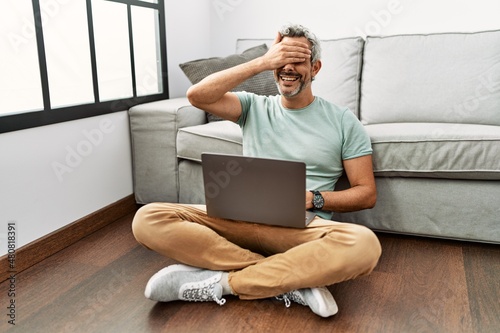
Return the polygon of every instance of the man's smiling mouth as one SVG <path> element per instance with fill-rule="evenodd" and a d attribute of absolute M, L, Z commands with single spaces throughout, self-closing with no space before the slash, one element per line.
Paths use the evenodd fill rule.
<path fill-rule="evenodd" d="M 292 73 L 281 72 L 279 73 L 279 77 L 282 81 L 291 82 L 295 81 L 299 79 L 300 79 L 301 75 L 300 74 Z"/>

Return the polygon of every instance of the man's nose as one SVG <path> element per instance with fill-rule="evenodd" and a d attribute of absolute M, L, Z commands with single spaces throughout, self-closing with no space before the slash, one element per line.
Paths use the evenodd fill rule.
<path fill-rule="evenodd" d="M 295 71 L 295 67 L 294 64 L 288 63 L 290 64 L 286 64 L 283 68 L 283 70 L 288 71 Z"/>

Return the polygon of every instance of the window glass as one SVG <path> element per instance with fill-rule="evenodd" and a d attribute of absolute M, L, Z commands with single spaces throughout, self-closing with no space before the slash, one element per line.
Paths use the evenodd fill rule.
<path fill-rule="evenodd" d="M 127 7 L 125 4 L 102 0 L 93 0 L 92 4 L 96 57 L 100 101 L 107 101 L 117 99 L 132 97 L 133 95 L 129 36 Z"/>
<path fill-rule="evenodd" d="M 166 54 L 164 1 L 154 0 L 1 0 L 0 23 L 0 97 L 2 104 L 0 111 L 0 133 L 9 132 L 120 111 L 137 104 L 168 98 L 168 86 L 166 82 Z"/>
<path fill-rule="evenodd" d="M 0 109 L 0 116 L 10 114 L 43 109 L 43 99 L 38 58 L 37 44 L 33 14 L 33 9 L 31 0 L 3 0 L 0 12 L 0 28 L 3 38 L 0 38 L 0 98 L 2 105 Z"/>
<path fill-rule="evenodd" d="M 47 69 L 51 107 L 55 108 L 65 106 L 93 103 L 94 99 L 90 53 L 86 0 L 76 0 L 61 2 L 56 2 L 52 0 L 41 0 L 40 5 L 42 13 L 42 18 Z"/>
<path fill-rule="evenodd" d="M 161 93 L 162 91 L 160 52 L 159 33 L 159 19 L 157 10 L 143 7 L 132 6 L 132 28 L 133 34 L 134 56 L 135 72 L 137 96 L 141 96 Z"/>

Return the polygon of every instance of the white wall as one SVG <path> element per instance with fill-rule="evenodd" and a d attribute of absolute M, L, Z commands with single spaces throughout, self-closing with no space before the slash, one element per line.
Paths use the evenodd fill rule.
<path fill-rule="evenodd" d="M 0 224 L 1 256 L 7 252 L 6 240 L 7 224 L 13 220 L 17 225 L 17 244 L 18 248 L 101 208 L 133 193 L 132 184 L 130 141 L 128 126 L 128 117 L 126 111 L 107 115 L 2 134 L 0 136 L 0 154 L 1 158 L 0 169 Z"/>
<path fill-rule="evenodd" d="M 167 43 L 169 82 L 169 91 L 170 97 L 184 97 L 187 89 L 191 84 L 179 67 L 179 64 L 196 59 L 210 57 L 210 0 L 165 0 L 166 19 Z"/>
<path fill-rule="evenodd" d="M 360 35 L 389 35 L 394 34 L 472 31 L 495 29 L 500 28 L 498 17 L 500 10 L 500 0 L 459 1 L 455 0 L 342 0 L 338 1 L 324 0 L 211 0 L 211 35 L 212 55 L 223 55 L 234 50 L 234 43 L 237 38 L 255 37 L 260 38 L 272 38 L 279 27 L 288 22 L 299 23 L 308 27 L 322 39 L 327 39 Z"/>

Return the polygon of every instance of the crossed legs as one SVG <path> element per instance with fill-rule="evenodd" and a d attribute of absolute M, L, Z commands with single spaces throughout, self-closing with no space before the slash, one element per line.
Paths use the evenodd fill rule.
<path fill-rule="evenodd" d="M 191 266 L 212 270 L 229 272 L 229 286 L 242 299 L 256 299 L 276 296 L 296 289 L 326 286 L 368 274 L 373 270 L 377 263 L 381 253 L 380 243 L 374 233 L 367 228 L 359 225 L 323 220 L 317 217 L 307 229 L 286 228 L 219 219 L 207 216 L 203 206 L 163 203 L 147 204 L 139 209 L 133 221 L 133 233 L 140 244 L 165 256 Z"/>

